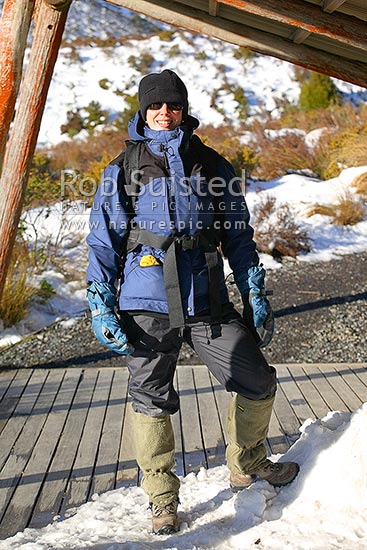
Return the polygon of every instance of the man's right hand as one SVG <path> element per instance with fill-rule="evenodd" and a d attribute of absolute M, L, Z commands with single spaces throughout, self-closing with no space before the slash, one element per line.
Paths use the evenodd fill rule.
<path fill-rule="evenodd" d="M 116 299 L 116 292 L 113 286 L 108 283 L 94 281 L 89 286 L 87 290 L 87 296 L 92 315 L 92 328 L 96 337 L 104 346 L 121 355 L 128 355 L 133 353 L 134 349 L 132 345 L 128 343 L 127 337 L 114 310 Z"/>

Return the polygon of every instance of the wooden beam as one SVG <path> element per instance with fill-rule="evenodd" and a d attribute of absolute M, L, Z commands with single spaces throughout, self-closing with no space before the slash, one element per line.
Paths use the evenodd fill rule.
<path fill-rule="evenodd" d="M 238 0 L 217 0 L 222 4 L 258 17 L 268 19 L 286 25 L 292 26 L 306 30 L 314 34 L 324 36 L 343 44 L 367 51 L 367 32 L 366 23 L 354 17 L 343 14 L 334 14 L 332 17 L 328 14 L 322 12 L 319 7 L 303 0 L 293 0 L 290 2 L 279 2 L 279 0 L 261 0 L 261 2 Z"/>
<path fill-rule="evenodd" d="M 322 10 L 327 13 L 331 13 L 340 7 L 340 6 L 346 2 L 346 0 L 324 0 L 322 7 Z"/>
<path fill-rule="evenodd" d="M 40 126 L 48 90 L 57 56 L 70 3 L 61 10 L 56 10 L 43 0 L 37 0 L 36 9 L 36 18 L 29 61 L 26 69 L 19 96 L 19 101 L 10 137 L 6 149 L 0 183 L 0 299 L 2 292 L 21 213 L 23 197 Z"/>
<path fill-rule="evenodd" d="M 208 12 L 210 15 L 215 17 L 218 13 L 218 9 L 219 5 L 217 0 L 209 0 L 209 7 Z"/>
<path fill-rule="evenodd" d="M 154 17 L 172 25 L 186 28 L 192 31 L 208 35 L 235 44 L 246 47 L 261 54 L 268 55 L 299 65 L 311 70 L 329 75 L 367 88 L 367 63 L 352 60 L 326 52 L 301 44 L 295 44 L 284 38 L 217 17 L 214 18 L 202 11 L 174 1 L 162 0 L 154 4 L 147 0 L 108 0 L 113 4 L 121 6 Z"/>
<path fill-rule="evenodd" d="M 295 43 L 297 44 L 301 44 L 311 33 L 309 31 L 302 29 L 298 28 L 297 30 L 293 32 L 289 38 L 291 40 Z"/>
<path fill-rule="evenodd" d="M 31 18 L 34 8 L 35 0 L 5 0 L 0 23 L 0 172 L 4 155 L 6 143 L 10 126 L 14 113 L 14 109 L 21 79 L 26 41 L 30 25 Z"/>

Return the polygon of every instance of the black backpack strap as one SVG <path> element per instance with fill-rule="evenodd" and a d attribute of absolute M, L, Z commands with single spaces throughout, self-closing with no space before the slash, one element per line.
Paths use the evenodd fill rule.
<path fill-rule="evenodd" d="M 139 193 L 140 186 L 139 184 L 140 174 L 139 176 L 140 159 L 144 143 L 141 141 L 136 141 L 130 140 L 126 142 L 126 149 L 123 160 L 123 165 L 125 180 L 125 187 L 126 193 L 131 199 L 133 212 L 134 211 L 136 200 Z"/>

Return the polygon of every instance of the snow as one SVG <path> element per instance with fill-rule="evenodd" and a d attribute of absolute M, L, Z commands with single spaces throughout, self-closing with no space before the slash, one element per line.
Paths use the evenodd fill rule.
<path fill-rule="evenodd" d="M 38 140 L 38 145 L 52 145 L 68 138 L 61 134 L 60 126 L 67 122 L 67 111 L 85 108 L 92 101 L 98 101 L 112 119 L 127 106 L 121 94 L 136 95 L 139 81 L 145 72 L 159 72 L 168 67 L 181 75 L 187 85 L 192 114 L 198 117 L 202 124 L 210 123 L 217 126 L 230 119 L 234 124 L 238 119 L 237 104 L 227 86 L 241 87 L 244 91 L 250 110 L 250 116 L 256 116 L 265 111 L 276 117 L 278 113 L 277 102 L 286 99 L 293 103 L 298 102 L 299 84 L 294 77 L 294 66 L 284 61 L 264 56 L 257 56 L 242 63 L 233 56 L 238 47 L 213 38 L 177 31 L 169 42 L 161 41 L 157 35 L 139 40 L 131 39 L 118 46 L 101 48 L 86 46 L 77 48 L 77 57 L 71 47 L 61 48 L 48 95 Z M 367 91 L 357 86 L 334 79 L 335 83 L 345 96 L 356 103 L 367 100 Z M 144 54 L 150 54 L 154 60 L 150 68 L 141 70 L 133 65 L 129 59 L 132 55 L 138 59 Z M 106 79 L 108 89 L 100 87 L 99 82 Z M 200 58 L 198 52 L 205 55 L 205 59 Z M 172 47 L 178 50 L 172 55 Z M 213 97 L 216 108 L 212 107 Z"/>
<path fill-rule="evenodd" d="M 300 465 L 300 473 L 294 482 L 287 487 L 275 488 L 265 481 L 257 482 L 242 492 L 233 494 L 229 488 L 229 474 L 225 465 L 206 470 L 202 468 L 198 474 L 191 473 L 181 479 L 179 515 L 181 524 L 180 533 L 167 537 L 158 537 L 150 533 L 150 513 L 147 507 L 147 498 L 140 487 L 122 488 L 99 495 L 94 495 L 91 501 L 69 512 L 70 517 L 62 521 L 56 521 L 41 529 L 28 529 L 0 543 L 0 550 L 87 550 L 142 550 L 146 549 L 173 550 L 246 550 L 252 548 L 267 550 L 367 550 L 367 403 L 354 413 L 331 412 L 322 419 L 306 421 L 300 428 L 300 437 L 284 456 L 272 456 L 273 460 L 296 460 Z"/>

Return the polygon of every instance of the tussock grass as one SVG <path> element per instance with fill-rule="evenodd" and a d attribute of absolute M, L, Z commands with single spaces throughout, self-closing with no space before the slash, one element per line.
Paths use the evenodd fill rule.
<path fill-rule="evenodd" d="M 317 204 L 312 206 L 307 212 L 307 216 L 310 217 L 316 214 L 331 216 L 331 223 L 341 226 L 355 225 L 363 219 L 365 211 L 363 205 L 353 194 L 347 191 L 338 197 L 338 202 L 332 205 L 323 205 Z"/>
<path fill-rule="evenodd" d="M 355 189 L 357 193 L 367 198 L 367 172 L 365 172 L 355 177 L 351 184 L 351 186 Z"/>
<path fill-rule="evenodd" d="M 336 205 L 334 219 L 333 223 L 341 226 L 354 225 L 359 222 L 363 219 L 364 211 L 363 205 L 358 201 L 355 198 L 351 193 L 347 192 L 342 196 L 339 197 L 339 201 Z"/>
<path fill-rule="evenodd" d="M 0 307 L 0 317 L 2 320 L 5 328 L 9 327 L 15 324 L 25 317 L 30 303 L 37 293 L 37 288 L 28 283 L 29 261 L 29 256 L 26 244 L 22 242 L 16 242 L 14 247 L 10 264 L 7 274 L 5 285 L 2 296 Z"/>

